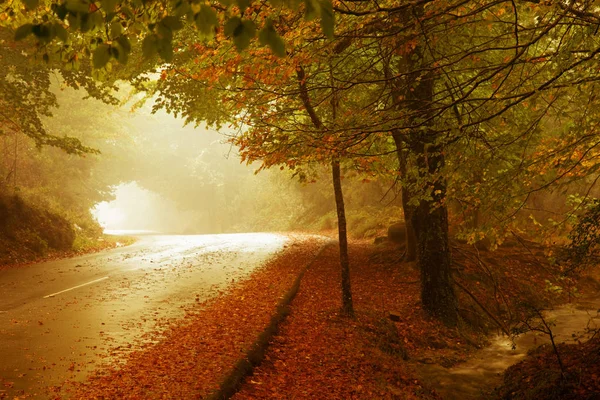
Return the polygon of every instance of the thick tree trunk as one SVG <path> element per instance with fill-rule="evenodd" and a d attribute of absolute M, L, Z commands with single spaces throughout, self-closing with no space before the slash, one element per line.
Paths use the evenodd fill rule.
<path fill-rule="evenodd" d="M 414 211 L 414 207 L 409 204 L 411 194 L 407 187 L 403 186 L 401 193 L 401 200 L 403 209 L 406 233 L 406 252 L 404 257 L 405 261 L 415 261 L 417 253 L 417 242 L 412 220 L 412 215 Z M 392 135 L 394 139 L 396 147 L 396 151 L 399 164 L 399 170 L 401 178 L 406 180 L 408 178 L 407 171 L 407 161 L 405 152 L 403 151 L 404 143 L 401 134 L 397 131 L 393 131 Z"/>
<path fill-rule="evenodd" d="M 421 273 L 421 299 L 425 310 L 442 321 L 448 326 L 455 326 L 458 321 L 458 305 L 453 286 L 451 266 L 451 254 L 448 233 L 448 215 L 447 208 L 444 202 L 446 191 L 446 185 L 444 180 L 440 178 L 430 186 L 432 200 L 422 200 L 413 212 L 412 219 L 417 239 L 417 255 L 418 263 Z M 419 158 L 419 167 L 428 170 L 432 176 L 444 166 L 444 157 L 439 148 L 429 148 L 429 152 L 424 150 L 425 156 Z"/>
<path fill-rule="evenodd" d="M 414 48 L 401 58 L 400 69 L 406 72 L 404 78 L 395 89 L 396 93 L 404 95 L 395 98 L 398 107 L 402 107 L 411 114 L 408 119 L 412 131 L 403 139 L 416 159 L 415 166 L 420 174 L 418 181 L 423 184 L 420 203 L 414 210 L 411 218 L 417 241 L 417 263 L 420 270 L 422 283 L 421 296 L 424 309 L 430 314 L 438 318 L 449 326 L 455 326 L 458 322 L 457 299 L 454 291 L 451 272 L 451 256 L 448 237 L 448 215 L 445 202 L 446 190 L 446 183 L 440 172 L 444 166 L 443 144 L 432 129 L 433 123 L 432 106 L 434 99 L 436 74 L 433 69 L 429 68 L 427 49 L 420 40 Z M 413 18 L 424 15 L 424 5 L 418 5 L 413 10 Z"/>
<path fill-rule="evenodd" d="M 351 290 L 348 249 L 347 232 L 344 201 L 341 183 L 340 161 L 335 159 L 332 162 L 332 174 L 338 221 L 339 245 L 341 269 L 342 309 L 343 313 L 348 316 L 354 316 L 354 311 Z"/>
<path fill-rule="evenodd" d="M 412 215 L 418 238 L 418 257 L 421 270 L 421 297 L 424 309 L 429 313 L 438 318 L 448 326 L 456 326 L 458 319 L 456 296 L 453 289 L 451 271 L 451 261 L 448 237 L 448 228 L 447 211 L 445 207 L 437 207 L 432 210 L 429 202 L 422 202 Z"/>

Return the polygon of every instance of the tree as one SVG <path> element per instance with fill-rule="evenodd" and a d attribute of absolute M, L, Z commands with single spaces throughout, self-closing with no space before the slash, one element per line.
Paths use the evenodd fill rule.
<path fill-rule="evenodd" d="M 103 2 L 57 3 L 47 21 L 37 20 L 35 14 L 11 11 L 32 25 L 21 25 L 17 37 L 36 36 L 47 59 L 53 63 L 59 52 L 72 62 L 87 51 L 92 57 L 97 77 L 106 77 L 114 59 L 125 63 L 140 45 L 148 57 L 156 52 L 171 64 L 161 67 L 162 79 L 155 88 L 161 95 L 158 105 L 185 115 L 190 121 L 207 120 L 217 123 L 238 118 L 251 129 L 237 142 L 244 148 L 262 149 L 251 156 L 299 169 L 307 153 L 314 149 L 317 161 L 333 155 L 363 162 L 391 152 L 397 155 L 404 188 L 407 220 L 414 223 L 418 244 L 418 262 L 424 277 L 423 299 L 426 310 L 452 324 L 456 323 L 456 306 L 452 289 L 448 235 L 448 200 L 470 197 L 469 211 L 478 212 L 482 198 L 509 217 L 516 198 L 526 201 L 528 194 L 557 183 L 577 169 L 595 170 L 585 165 L 596 147 L 593 132 L 595 112 L 582 117 L 584 130 L 559 133 L 554 142 L 563 146 L 556 152 L 543 141 L 539 129 L 561 113 L 554 108 L 574 98 L 579 90 L 593 90 L 599 78 L 595 59 L 600 49 L 593 35 L 600 18 L 591 4 L 436 1 L 416 3 L 372 2 L 304 3 L 306 16 L 319 15 L 325 37 L 291 9 L 272 7 L 266 2 L 238 2 L 234 7 L 180 2 L 170 9 L 158 1 L 141 4 Z M 335 127 L 324 132 L 299 111 L 298 90 L 295 74 L 300 66 L 313 86 L 307 86 L 312 102 L 329 121 L 332 111 L 325 111 L 333 96 L 338 107 Z M 481 171 L 502 166 L 489 179 L 473 174 L 451 172 L 459 164 L 481 166 Z M 217 28 L 212 41 L 199 43 L 188 28 L 192 20 L 205 35 Z M 70 28 L 83 34 L 64 39 L 64 19 L 71 20 Z M 506 188 L 499 200 L 488 198 L 495 183 Z M 534 154 L 544 154 L 544 160 L 567 161 L 569 170 L 561 163 L 529 161 Z M 556 174 L 544 180 L 538 177 L 543 168 L 551 168 Z M 527 151 L 516 156 L 512 154 L 517 144 L 527 143 Z M 258 26 L 260 42 L 271 50 L 252 45 Z M 333 11 L 342 22 L 334 36 Z M 470 184 L 490 192 L 468 193 Z M 54 44 L 72 40 L 61 53 Z M 525 185 L 514 184 L 515 178 L 527 177 Z M 147 87 L 147 77 L 138 80 L 139 87 Z M 281 148 L 296 148 L 302 151 L 280 152 Z M 390 150 L 388 139 L 391 134 L 395 147 Z M 11 15 L 9 26 L 20 25 Z M 285 57 L 277 61 L 270 51 Z M 564 158 L 582 151 L 582 157 Z"/>
<path fill-rule="evenodd" d="M 170 62 L 179 50 L 176 35 L 181 30 L 194 30 L 197 35 L 208 37 L 221 33 L 230 38 L 238 51 L 245 50 L 253 39 L 258 38 L 261 44 L 267 46 L 278 56 L 285 56 L 285 45 L 274 28 L 270 19 L 259 21 L 248 17 L 265 6 L 262 2 L 253 4 L 248 0 L 229 1 L 207 4 L 185 0 L 172 3 L 163 1 L 113 0 L 96 1 L 86 0 L 69 1 L 55 0 L 46 1 L 32 0 L 19 1 L 15 0 L 3 7 L 3 25 L 15 29 L 15 39 L 20 40 L 33 36 L 38 45 L 41 58 L 48 62 L 62 61 L 77 69 L 81 67 L 80 60 L 90 57 L 94 68 L 104 70 L 95 72 L 97 78 L 106 78 L 113 68 L 113 61 L 126 65 L 133 49 L 140 51 L 147 57 L 159 56 L 164 62 Z M 334 18 L 332 0 L 304 0 L 304 11 L 307 21 L 318 17 L 323 33 L 329 37 L 333 36 Z M 274 2 L 272 12 L 275 16 L 282 5 L 296 9 L 299 2 L 287 3 Z"/>
<path fill-rule="evenodd" d="M 0 135 L 14 138 L 15 150 L 18 146 L 18 135 L 24 135 L 32 139 L 38 147 L 47 145 L 61 148 L 68 153 L 75 154 L 83 154 L 93 152 L 91 148 L 85 146 L 75 138 L 60 134 L 60 132 L 53 134 L 47 133 L 41 118 L 50 116 L 53 108 L 57 105 L 56 96 L 51 90 L 54 73 L 39 65 L 31 64 L 24 54 L 26 46 L 12 43 L 12 46 L 4 46 L 1 51 L 0 64 L 1 71 L 0 82 L 0 102 L 2 110 L 0 112 Z M 11 42 L 11 33 L 5 29 L 0 29 L 0 40 Z M 18 172 L 14 168 L 11 173 L 11 177 L 16 183 Z M 90 83 L 90 78 L 81 78 L 80 82 Z M 16 160 L 19 154 L 14 154 Z"/>

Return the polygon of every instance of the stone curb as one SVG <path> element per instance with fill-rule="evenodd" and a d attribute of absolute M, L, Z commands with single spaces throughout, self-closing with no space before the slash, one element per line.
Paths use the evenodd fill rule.
<path fill-rule="evenodd" d="M 337 242 L 328 240 L 317 252 L 314 257 L 302 270 L 290 288 L 279 303 L 274 314 L 266 328 L 261 332 L 244 357 L 240 359 L 229 373 L 225 377 L 222 381 L 218 390 L 210 394 L 207 398 L 209 400 L 225 400 L 230 398 L 240 389 L 243 382 L 246 377 L 252 374 L 253 370 L 262 363 L 271 340 L 277 333 L 280 325 L 290 313 L 289 307 L 298 292 L 302 278 L 306 272 L 326 249 Z"/>

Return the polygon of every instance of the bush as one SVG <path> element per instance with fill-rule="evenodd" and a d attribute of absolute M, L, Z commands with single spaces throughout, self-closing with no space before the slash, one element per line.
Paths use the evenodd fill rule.
<path fill-rule="evenodd" d="M 562 261 L 576 268 L 597 264 L 600 260 L 600 256 L 598 250 L 600 247 L 600 201 L 596 198 L 581 217 L 569 235 L 570 242 L 560 257 Z"/>
<path fill-rule="evenodd" d="M 71 250 L 75 239 L 75 231 L 69 221 L 62 216 L 28 204 L 17 195 L 12 196 L 0 195 L 0 235 L 4 239 L 14 243 L 17 248 L 24 251 L 30 250 L 37 254 L 45 254 L 49 249 L 62 250 Z"/>

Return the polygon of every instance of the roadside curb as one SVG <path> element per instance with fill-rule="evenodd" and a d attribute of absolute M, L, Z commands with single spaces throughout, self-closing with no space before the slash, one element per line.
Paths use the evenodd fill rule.
<path fill-rule="evenodd" d="M 330 240 L 321 246 L 313 258 L 301 271 L 291 287 L 283 297 L 277 306 L 276 310 L 267 326 L 258 336 L 243 358 L 239 359 L 231 371 L 223 379 L 218 390 L 210 394 L 206 399 L 213 400 L 225 400 L 231 398 L 240 388 L 244 380 L 247 376 L 251 375 L 255 367 L 259 366 L 263 361 L 271 340 L 277 333 L 280 325 L 286 318 L 290 312 L 289 306 L 294 299 L 299 289 L 303 277 L 308 270 L 328 247 L 329 247 L 337 242 Z"/>

